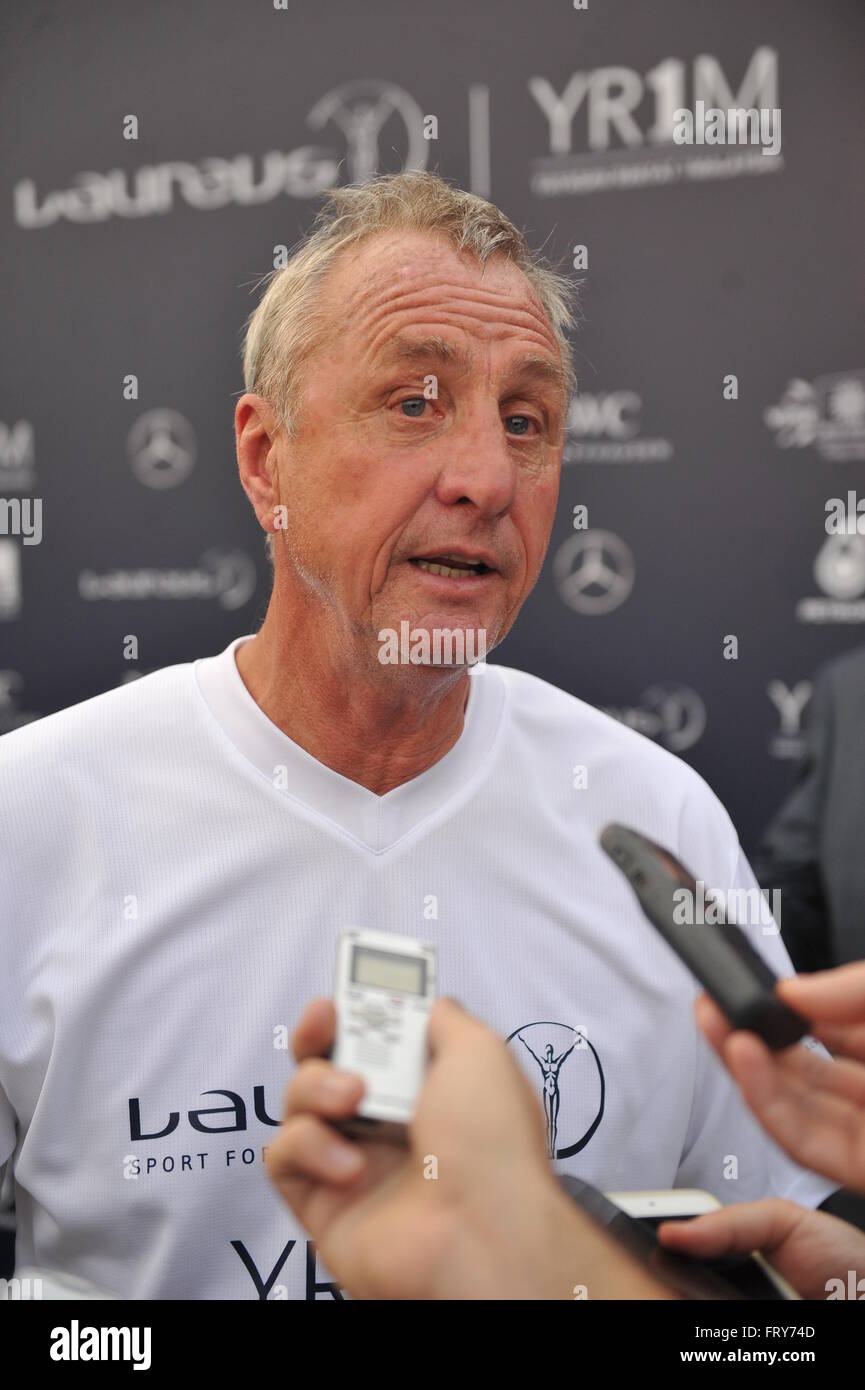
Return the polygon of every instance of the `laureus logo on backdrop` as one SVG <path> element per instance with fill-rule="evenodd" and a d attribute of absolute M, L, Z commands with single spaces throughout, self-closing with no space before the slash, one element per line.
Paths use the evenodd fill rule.
<path fill-rule="evenodd" d="M 148 410 L 136 420 L 131 429 L 127 441 L 127 449 L 133 474 L 144 485 L 157 490 L 177 486 L 189 476 L 197 455 L 196 433 L 187 419 L 176 410 L 165 408 Z"/>
<path fill-rule="evenodd" d="M 617 535 L 609 531 L 591 528 L 571 535 L 559 548 L 553 560 L 553 574 L 561 600 L 575 611 L 586 616 L 599 616 L 612 611 L 625 602 L 633 587 L 635 572 L 633 556 L 627 544 Z"/>
<path fill-rule="evenodd" d="M 764 421 L 775 436 L 775 443 L 780 449 L 803 448 L 813 445 L 824 460 L 831 462 L 865 461 L 865 370 L 855 369 L 845 372 L 823 375 L 810 382 L 797 377 L 789 382 L 779 402 L 764 411 Z"/>
<path fill-rule="evenodd" d="M 673 455 L 673 445 L 669 439 L 641 436 L 642 397 L 632 390 L 621 389 L 602 393 L 580 393 L 571 401 L 566 418 L 563 463 L 644 463 L 669 460 Z"/>
<path fill-rule="evenodd" d="M 396 149 L 400 150 L 401 169 L 425 169 L 430 145 L 423 135 L 424 114 L 414 98 L 393 83 L 368 79 L 357 79 L 331 90 L 314 105 L 307 118 L 307 123 L 313 130 L 324 130 L 333 124 L 340 130 L 345 140 L 348 181 L 354 183 L 371 179 L 380 170 L 380 150 L 385 132 L 387 149 L 392 153 Z"/>
<path fill-rule="evenodd" d="M 811 597 L 799 599 L 796 608 L 796 616 L 799 622 L 822 625 L 832 623 L 865 623 L 865 537 L 858 534 L 834 534 L 826 537 L 817 554 L 814 564 L 814 576 L 825 597 Z"/>
<path fill-rule="evenodd" d="M 30 491 L 35 481 L 34 440 L 33 424 L 27 420 L 19 420 L 11 427 L 4 422 L 0 422 L 0 496 L 11 490 L 22 491 Z"/>
<path fill-rule="evenodd" d="M 737 115 L 733 124 L 738 136 L 743 124 L 752 129 L 761 112 L 778 110 L 778 53 L 765 45 L 754 50 L 737 89 L 732 88 L 718 58 L 710 54 L 696 55 L 691 65 L 690 95 L 686 62 L 676 57 L 666 58 L 644 74 L 622 64 L 572 73 L 567 82 L 554 84 L 546 75 L 531 76 L 527 88 L 547 123 L 548 152 L 530 161 L 530 190 L 539 197 L 651 186 L 779 172 L 783 167 L 783 157 L 764 158 L 761 147 L 743 148 L 731 142 L 695 145 L 675 142 L 681 111 L 719 110 Z"/>
<path fill-rule="evenodd" d="M 81 571 L 78 578 L 79 597 L 85 601 L 172 600 L 203 600 L 216 599 L 223 608 L 232 611 L 241 607 L 251 599 L 256 589 L 257 575 L 255 564 L 248 554 L 239 551 L 227 552 L 207 551 L 197 567 L 185 569 L 142 568 L 131 570 L 113 570 L 100 574 L 90 570 Z"/>
<path fill-rule="evenodd" d="M 0 621 L 10 621 L 19 618 L 22 606 L 22 594 L 19 544 L 12 539 L 0 538 Z"/>
<path fill-rule="evenodd" d="M 677 754 L 695 745 L 704 734 L 707 724 L 707 712 L 702 698 L 691 688 L 685 685 L 671 682 L 654 684 L 643 692 L 636 706 L 602 706 L 602 711 L 621 723 L 641 733 Z"/>
<path fill-rule="evenodd" d="M 47 227 L 64 218 L 77 224 L 102 222 L 111 217 L 139 218 L 164 214 L 173 210 L 176 199 L 199 211 L 214 211 L 230 205 L 250 206 L 267 203 L 282 195 L 312 199 L 338 183 L 343 173 L 348 181 L 367 180 L 381 168 L 382 150 L 387 152 L 384 163 L 402 168 L 426 168 L 430 145 L 423 135 L 424 113 L 411 95 L 392 82 L 361 78 L 331 89 L 313 105 L 306 118 L 309 129 L 328 138 L 338 133 L 338 142 L 302 146 L 291 151 L 271 150 L 264 154 L 242 153 L 229 157 L 208 157 L 195 162 L 180 160 L 128 170 L 116 168 L 105 173 L 85 172 L 75 175 L 73 186 L 41 195 L 33 178 L 22 179 L 14 187 L 14 214 L 16 225 L 26 229 Z"/>

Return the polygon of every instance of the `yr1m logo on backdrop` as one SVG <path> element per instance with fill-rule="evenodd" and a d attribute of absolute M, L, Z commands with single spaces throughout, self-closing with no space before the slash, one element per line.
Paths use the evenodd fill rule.
<path fill-rule="evenodd" d="M 643 75 L 628 66 L 616 65 L 574 73 L 562 87 L 541 74 L 531 77 L 528 89 L 547 122 L 548 153 L 533 158 L 529 170 L 531 192 L 542 197 L 651 186 L 781 171 L 783 157 L 763 158 L 762 133 L 767 125 L 762 113 L 773 113 L 773 132 L 779 124 L 777 50 L 765 46 L 755 49 L 737 89 L 732 88 L 717 56 L 699 53 L 691 63 L 690 86 L 694 113 L 720 112 L 725 116 L 726 139 L 717 143 L 677 143 L 682 111 L 690 111 L 688 69 L 683 59 L 667 57 Z"/>

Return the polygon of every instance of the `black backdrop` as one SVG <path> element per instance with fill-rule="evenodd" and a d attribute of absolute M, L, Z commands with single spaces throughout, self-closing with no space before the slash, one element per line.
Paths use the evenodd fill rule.
<path fill-rule="evenodd" d="M 0 499 L 42 504 L 42 540 L 31 545 L 7 504 L 0 542 L 0 729 L 48 713 L 159 666 L 215 652 L 264 617 L 270 575 L 259 531 L 236 478 L 231 411 L 242 386 L 237 353 L 255 282 L 307 228 L 327 186 L 381 171 L 423 165 L 494 199 L 556 261 L 585 245 L 583 323 L 575 340 L 581 395 L 570 419 L 560 507 L 544 575 L 496 660 L 530 670 L 629 721 L 694 763 L 726 803 L 748 850 L 787 787 L 815 666 L 865 637 L 865 536 L 826 537 L 825 500 L 865 488 L 865 348 L 862 339 L 864 9 L 857 0 L 621 3 L 497 0 L 353 3 L 348 0 L 190 0 L 139 5 L 35 3 L 4 8 L 0 54 L 4 331 L 0 402 Z M 680 147 L 671 140 L 670 110 L 698 101 L 782 110 L 781 154 L 768 158 L 756 147 Z M 589 529 L 572 528 L 575 505 L 588 507 Z M 724 659 L 725 636 L 738 637 L 738 660 Z M 737 377 L 738 399 L 723 398 L 724 377 Z"/>

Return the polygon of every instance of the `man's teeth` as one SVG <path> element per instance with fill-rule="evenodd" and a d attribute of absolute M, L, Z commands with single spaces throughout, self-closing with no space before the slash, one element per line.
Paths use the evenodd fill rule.
<path fill-rule="evenodd" d="M 421 559 L 415 562 L 419 568 L 425 572 L 446 577 L 462 578 L 468 575 L 475 575 L 479 572 L 473 568 L 462 567 L 458 568 Z"/>

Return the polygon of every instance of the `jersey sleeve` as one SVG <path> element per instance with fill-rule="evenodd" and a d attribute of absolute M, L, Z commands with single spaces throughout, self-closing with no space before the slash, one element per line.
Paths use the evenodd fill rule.
<path fill-rule="evenodd" d="M 698 1029 L 694 1098 L 690 1125 L 675 1181 L 676 1187 L 695 1187 L 711 1191 L 725 1205 L 775 1197 L 786 1198 L 808 1207 L 816 1207 L 838 1188 L 837 1183 L 798 1165 L 771 1139 L 748 1108 L 737 1085 Z M 763 921 L 749 925 L 739 922 L 752 943 L 779 977 L 795 973 L 776 924 L 767 911 Z M 730 888 L 760 891 L 750 865 L 737 841 L 735 867 Z M 806 1045 L 828 1056 L 822 1045 L 809 1038 Z"/>

